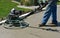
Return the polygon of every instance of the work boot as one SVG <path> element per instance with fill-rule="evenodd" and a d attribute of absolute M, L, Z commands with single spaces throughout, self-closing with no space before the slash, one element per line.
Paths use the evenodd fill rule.
<path fill-rule="evenodd" d="M 53 23 L 49 23 L 54 26 L 58 26 L 58 23 L 57 23 L 51 22 Z"/>
<path fill-rule="evenodd" d="M 39 27 L 47 26 L 45 24 L 39 24 Z"/>

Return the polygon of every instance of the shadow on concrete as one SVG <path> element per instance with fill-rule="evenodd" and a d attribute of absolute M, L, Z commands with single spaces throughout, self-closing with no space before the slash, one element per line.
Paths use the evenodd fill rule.
<path fill-rule="evenodd" d="M 60 30 L 51 28 L 50 27 L 46 28 L 48 27 L 37 27 L 29 26 L 29 28 L 38 29 L 49 31 L 60 33 Z"/>

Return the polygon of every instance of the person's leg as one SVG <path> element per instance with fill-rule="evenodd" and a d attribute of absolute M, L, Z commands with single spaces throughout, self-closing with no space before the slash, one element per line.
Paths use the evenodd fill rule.
<path fill-rule="evenodd" d="M 48 7 L 43 17 L 41 25 L 42 24 L 44 24 L 44 26 L 47 22 L 51 14 L 51 7 Z"/>
<path fill-rule="evenodd" d="M 57 5 L 55 4 L 56 5 L 52 4 L 54 5 L 52 8 L 52 22 L 53 24 L 57 24 Z"/>
<path fill-rule="evenodd" d="M 39 26 L 39 27 L 46 24 L 51 14 L 51 11 L 52 7 L 51 6 L 52 2 L 50 2 L 47 7 L 46 11 L 43 17 L 42 22 Z"/>

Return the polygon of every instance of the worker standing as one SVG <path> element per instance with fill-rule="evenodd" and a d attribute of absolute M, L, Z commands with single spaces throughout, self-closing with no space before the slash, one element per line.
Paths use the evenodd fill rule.
<path fill-rule="evenodd" d="M 52 25 L 53 23 L 56 27 L 57 23 L 57 0 L 47 0 L 49 1 L 47 7 L 46 11 L 43 17 L 42 22 L 43 23 L 39 24 L 39 27 L 44 26 L 45 26 L 47 22 L 51 15 L 52 15 Z"/>

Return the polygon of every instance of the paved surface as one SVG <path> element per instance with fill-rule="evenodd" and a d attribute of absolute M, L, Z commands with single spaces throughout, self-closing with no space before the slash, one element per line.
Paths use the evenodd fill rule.
<path fill-rule="evenodd" d="M 16 7 L 22 8 L 33 9 L 38 7 L 40 6 L 27 6 L 21 5 L 23 6 L 19 5 Z M 58 7 L 60 6 L 59 4 Z M 44 9 L 47 7 L 43 8 Z"/>
<path fill-rule="evenodd" d="M 21 8 L 25 8 L 32 9 L 39 7 L 37 6 L 23 6 L 25 5 L 22 6 L 18 5 L 17 7 Z"/>
<path fill-rule="evenodd" d="M 43 12 L 32 15 L 25 20 L 29 23 L 31 27 L 29 27 L 22 29 L 6 29 L 1 26 L 0 27 L 0 38 L 60 38 L 60 34 L 59 30 L 60 32 L 60 27 L 41 27 L 43 28 L 47 28 L 58 29 L 54 31 L 52 30 L 50 30 L 46 31 L 48 30 L 43 30 L 39 28 L 38 29 L 38 24 L 41 23 L 42 18 L 44 13 L 44 10 Z M 58 22 L 60 22 L 60 17 L 59 19 L 60 13 L 60 6 L 58 6 Z M 51 22 L 51 17 L 50 19 L 47 24 Z"/>

